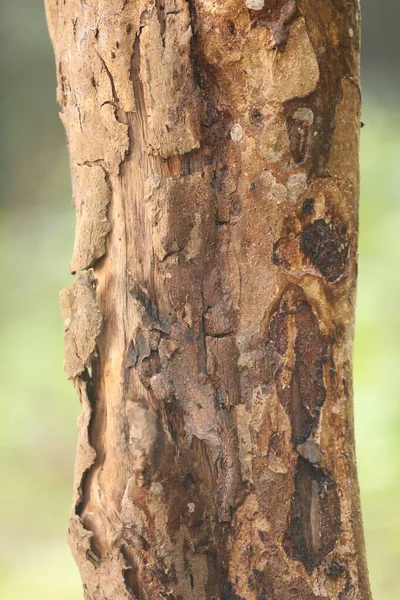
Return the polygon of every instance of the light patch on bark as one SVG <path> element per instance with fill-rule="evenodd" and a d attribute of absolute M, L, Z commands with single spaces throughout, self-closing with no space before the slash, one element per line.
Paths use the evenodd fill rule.
<path fill-rule="evenodd" d="M 102 317 L 96 301 L 96 281 L 93 270 L 89 269 L 78 274 L 74 282 L 67 288 L 61 291 L 60 296 L 61 315 L 64 323 L 64 335 L 65 353 L 64 368 L 69 378 L 74 379 L 83 372 L 86 367 L 90 366 L 90 361 L 96 348 L 96 342 L 101 330 Z"/>
<path fill-rule="evenodd" d="M 270 101 L 284 102 L 294 97 L 304 97 L 312 93 L 315 89 L 318 83 L 320 74 L 317 58 L 315 52 L 308 35 L 306 25 L 304 19 L 300 18 L 293 23 L 289 36 L 287 46 L 284 53 L 277 53 L 272 61 L 270 76 L 271 91 L 270 92 Z M 299 54 L 298 48 L 303 49 Z"/>
<path fill-rule="evenodd" d="M 105 254 L 106 242 L 106 237 L 110 230 L 110 226 L 107 216 L 107 207 L 111 199 L 111 191 L 107 183 L 104 169 L 100 166 L 77 166 L 74 184 L 76 191 L 74 195 L 74 204 L 76 208 L 76 220 L 75 241 L 73 255 L 69 269 L 74 273 L 92 266 L 94 262 Z"/>
<path fill-rule="evenodd" d="M 231 139 L 235 142 L 239 142 L 242 140 L 243 136 L 243 130 L 240 124 L 234 124 L 232 128 L 230 133 Z"/>
<path fill-rule="evenodd" d="M 150 15 L 141 33 L 140 40 L 140 72 L 147 117 L 147 142 L 150 152 L 165 157 L 187 153 L 200 145 L 200 125 L 197 118 L 200 100 L 199 91 L 194 82 L 191 55 L 192 28 L 190 19 L 188 3 L 183 0 L 175 0 L 174 2 L 167 1 L 159 13 L 154 9 L 150 11 Z M 161 104 L 159 98 L 163 99 Z"/>

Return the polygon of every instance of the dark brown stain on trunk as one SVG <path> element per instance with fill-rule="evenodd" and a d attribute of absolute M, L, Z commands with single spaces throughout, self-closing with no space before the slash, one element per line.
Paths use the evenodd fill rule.
<path fill-rule="evenodd" d="M 221 600 L 243 600 L 245 599 L 237 594 L 236 594 L 235 590 L 231 582 L 227 582 L 224 587 L 221 597 Z"/>
<path fill-rule="evenodd" d="M 349 250 L 349 244 L 346 233 L 346 227 L 337 222 L 333 221 L 329 223 L 322 219 L 318 219 L 304 230 L 300 238 L 300 250 L 310 259 L 312 263 L 327 280 L 328 282 L 332 282 L 336 281 L 346 273 Z"/>
<path fill-rule="evenodd" d="M 301 286 L 289 286 L 284 293 L 276 310 L 271 319 L 268 337 L 283 360 L 276 378 L 278 396 L 289 416 L 292 430 L 291 438 L 294 449 L 299 452 L 294 479 L 295 491 L 292 498 L 288 528 L 284 540 L 284 549 L 288 555 L 303 562 L 309 573 L 324 560 L 325 556 L 333 550 L 340 528 L 340 514 L 339 501 L 334 480 L 327 470 L 319 466 L 321 455 L 313 439 L 313 435 L 319 421 L 320 412 L 326 396 L 323 368 L 329 357 L 329 346 L 327 340 L 321 332 L 318 324 L 318 320 Z M 295 331 L 294 339 L 289 339 L 289 331 Z M 290 385 L 287 385 L 288 371 L 291 371 Z"/>
<path fill-rule="evenodd" d="M 305 442 L 312 432 L 318 421 L 321 407 L 325 400 L 326 392 L 323 377 L 323 366 L 328 356 L 328 346 L 327 341 L 319 329 L 318 321 L 300 286 L 289 286 L 284 293 L 277 309 L 271 319 L 268 337 L 273 343 L 277 353 L 288 360 L 284 361 L 277 374 L 277 381 L 278 395 L 281 403 L 290 417 L 292 428 L 292 440 L 294 447 Z M 296 332 L 294 341 L 290 346 L 288 340 L 289 320 L 294 320 Z M 287 370 L 292 371 L 290 387 L 284 383 L 288 376 Z"/>
<path fill-rule="evenodd" d="M 339 500 L 335 484 L 331 476 L 323 470 L 311 464 L 300 456 L 298 459 L 295 477 L 295 491 L 291 505 L 289 526 L 284 541 L 284 548 L 287 554 L 293 558 L 302 561 L 309 574 L 317 566 L 321 564 L 325 556 L 334 549 L 335 543 L 340 531 L 340 515 Z"/>
<path fill-rule="evenodd" d="M 297 4 L 300 14 L 305 17 L 308 34 L 317 56 L 320 73 L 318 85 L 315 91 L 305 98 L 294 98 L 284 103 L 284 109 L 293 160 L 306 167 L 310 175 L 329 176 L 327 169 L 335 126 L 335 117 L 336 107 L 342 98 L 342 81 L 345 77 L 351 80 L 358 72 L 350 49 L 353 43 L 350 32 L 357 36 L 358 25 L 355 21 L 344 0 L 335 0 L 331 2 L 321 3 L 316 15 L 315 7 L 310 0 L 298 0 Z M 309 108 L 315 116 L 311 124 L 306 122 L 300 123 L 295 117 L 296 111 L 301 108 Z M 308 15 L 313 12 L 312 26 Z M 324 52 L 318 51 L 322 47 L 326 48 Z"/>

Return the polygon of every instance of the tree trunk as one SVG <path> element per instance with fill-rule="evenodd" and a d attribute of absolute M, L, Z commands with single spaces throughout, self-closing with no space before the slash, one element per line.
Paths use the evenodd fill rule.
<path fill-rule="evenodd" d="M 86 599 L 255 600 L 370 600 L 362 529 L 354 448 L 352 394 L 352 363 L 357 252 L 359 89 L 359 0 L 90 0 L 46 0 L 48 19 L 56 57 L 61 115 L 68 136 L 77 224 L 71 268 L 76 280 L 60 294 L 66 346 L 65 369 L 76 387 L 82 404 L 69 541 L 82 577 Z"/>

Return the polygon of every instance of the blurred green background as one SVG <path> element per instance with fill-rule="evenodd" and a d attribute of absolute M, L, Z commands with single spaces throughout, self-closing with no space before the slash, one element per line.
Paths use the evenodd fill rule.
<path fill-rule="evenodd" d="M 77 572 L 64 539 L 70 506 L 78 404 L 72 387 L 63 374 L 62 330 L 58 304 L 58 291 L 70 283 L 68 265 L 72 250 L 74 223 L 65 140 L 55 101 L 55 69 L 41 0 L 0 1 L 1 152 L 0 245 L 0 371 L 1 384 L 0 425 L 1 504 L 0 509 L 0 599 L 5 600 L 79 600 L 83 597 Z M 362 182 L 359 287 L 357 319 L 355 381 L 357 446 L 364 521 L 372 586 L 375 600 L 399 600 L 400 584 L 397 571 L 400 561 L 400 385 L 396 370 L 400 368 L 400 183 L 399 179 L 400 129 L 398 102 L 398 29 L 400 4 L 387 0 L 364 0 L 363 82 L 364 96 L 361 154 Z"/>

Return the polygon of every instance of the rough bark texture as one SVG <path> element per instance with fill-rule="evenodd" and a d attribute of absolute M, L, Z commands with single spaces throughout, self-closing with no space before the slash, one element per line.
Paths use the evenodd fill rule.
<path fill-rule="evenodd" d="M 365 562 L 354 451 L 352 403 L 352 353 L 357 253 L 359 90 L 359 13 L 358 0 L 45 0 L 56 57 L 61 114 L 68 136 L 77 224 L 71 271 L 77 273 L 74 283 L 61 294 L 66 346 L 65 369 L 78 390 L 82 406 L 69 541 L 82 576 L 86 600 L 213 600 L 263 600 L 370 600 Z"/>

